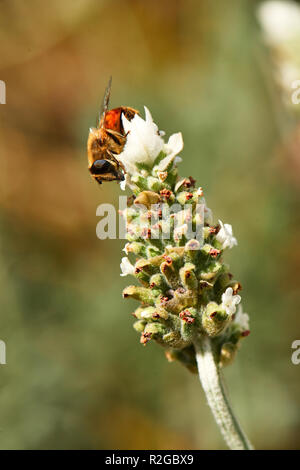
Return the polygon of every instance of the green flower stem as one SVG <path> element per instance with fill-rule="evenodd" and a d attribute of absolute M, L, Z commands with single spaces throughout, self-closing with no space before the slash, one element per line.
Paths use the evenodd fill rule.
<path fill-rule="evenodd" d="M 206 394 L 207 400 L 216 421 L 226 442 L 230 449 L 235 450 L 252 450 L 253 448 L 247 437 L 241 428 L 232 410 L 225 392 L 219 367 L 215 361 L 211 339 L 206 336 L 198 339 L 194 341 L 195 351 L 200 381 Z"/>

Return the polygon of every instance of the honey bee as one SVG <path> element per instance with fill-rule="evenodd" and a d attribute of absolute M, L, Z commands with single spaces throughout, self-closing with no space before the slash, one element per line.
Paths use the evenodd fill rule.
<path fill-rule="evenodd" d="M 122 114 L 130 121 L 139 111 L 129 107 L 119 107 L 108 111 L 109 100 L 111 89 L 111 78 L 104 95 L 102 111 L 101 111 L 97 128 L 91 128 L 89 134 L 87 143 L 88 163 L 88 168 L 91 174 L 98 183 L 102 185 L 102 181 L 123 181 L 126 172 L 124 166 L 115 156 L 122 152 L 126 142 L 126 134 L 123 127 L 122 120 Z"/>

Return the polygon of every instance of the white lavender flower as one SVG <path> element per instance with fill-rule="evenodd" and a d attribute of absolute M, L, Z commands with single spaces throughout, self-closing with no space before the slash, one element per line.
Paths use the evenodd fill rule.
<path fill-rule="evenodd" d="M 222 308 L 226 311 L 227 315 L 232 315 L 235 313 L 236 309 L 236 305 L 240 303 L 241 299 L 242 298 L 238 295 L 233 295 L 233 289 L 230 287 L 228 287 L 225 292 L 225 293 L 222 294 Z"/>
<path fill-rule="evenodd" d="M 219 345 L 224 342 L 237 345 L 246 331 L 248 317 L 239 310 L 235 320 L 230 322 L 242 298 L 237 294 L 236 281 L 232 281 L 228 266 L 222 260 L 222 250 L 236 246 L 237 241 L 233 234 L 231 225 L 219 221 L 220 229 L 214 226 L 212 211 L 207 207 L 202 186 L 195 186 L 195 178 L 180 178 L 175 161 L 176 157 L 183 147 L 182 133 L 173 134 L 166 143 L 153 120 L 149 111 L 145 107 L 145 120 L 137 115 L 130 121 L 124 120 L 124 128 L 127 133 L 127 142 L 122 153 L 117 156 L 124 164 L 127 172 L 125 182 L 134 194 L 129 207 L 123 210 L 122 214 L 127 223 L 127 243 L 124 249 L 126 256 L 130 253 L 136 257 L 136 263 L 132 265 L 127 256 L 122 258 L 121 269 L 121 277 L 130 274 L 141 284 L 128 286 L 123 292 L 124 298 L 133 298 L 141 303 L 134 313 L 136 320 L 134 327 L 141 335 L 141 343 L 145 345 L 152 339 L 166 347 L 170 354 L 185 365 L 192 370 L 195 366 L 194 351 L 191 347 L 194 338 L 200 338 L 204 335 L 217 339 Z M 203 226 L 202 239 L 198 240 L 196 235 L 189 232 L 199 225 Z M 221 303 L 219 298 L 220 286 L 223 293 Z M 218 360 L 223 361 L 221 353 Z M 172 212 L 173 204 L 177 208 Z"/>
<path fill-rule="evenodd" d="M 219 223 L 221 227 L 216 237 L 216 238 L 222 245 L 222 249 L 231 248 L 236 245 L 237 245 L 237 241 L 233 234 L 232 226 L 229 224 L 223 224 L 221 220 L 219 220 Z"/>
<path fill-rule="evenodd" d="M 127 242 L 124 247 L 122 251 L 123 251 L 127 254 L 125 255 L 128 255 L 128 248 L 130 244 L 130 243 Z"/>
<path fill-rule="evenodd" d="M 240 304 L 234 320 L 234 323 L 238 325 L 242 331 L 246 331 L 249 330 L 249 318 L 248 314 L 243 312 L 242 305 Z"/>
<path fill-rule="evenodd" d="M 153 121 L 150 111 L 145 106 L 145 120 L 141 118 L 137 113 L 130 122 L 123 114 L 122 119 L 125 132 L 128 133 L 125 146 L 123 152 L 117 158 L 124 164 L 126 171 L 132 174 L 135 172 L 135 163 L 146 164 L 152 164 L 158 155 L 163 149 L 164 145 L 164 141 L 159 134 L 157 125 Z"/>
<path fill-rule="evenodd" d="M 260 22 L 262 23 L 267 40 L 273 45 L 288 41 L 296 37 L 300 37 L 300 7 L 294 1 L 285 1 L 273 0 L 264 2 L 259 6 L 258 15 Z"/>
<path fill-rule="evenodd" d="M 174 158 L 183 149 L 183 141 L 181 132 L 172 135 L 166 144 L 162 138 L 163 133 L 159 131 L 157 126 L 153 121 L 151 114 L 147 107 L 145 107 L 145 119 L 142 119 L 137 113 L 130 122 L 123 114 L 122 119 L 124 129 L 127 134 L 126 143 L 122 153 L 118 155 L 118 158 L 124 165 L 130 176 L 136 172 L 136 164 L 152 165 L 159 154 L 162 152 L 168 157 Z M 121 187 L 124 188 L 128 181 L 128 176 L 127 181 L 123 182 Z"/>
<path fill-rule="evenodd" d="M 133 275 L 135 271 L 135 269 L 134 267 L 129 260 L 128 257 L 123 257 L 121 262 L 120 266 L 122 273 L 120 274 L 122 277 L 128 275 L 128 274 Z"/>
<path fill-rule="evenodd" d="M 299 59 L 300 55 L 300 7 L 295 1 L 276 1 L 272 0 L 261 3 L 258 8 L 258 19 L 262 27 L 266 43 L 270 47 L 273 52 L 272 57 L 275 64 L 275 73 L 274 77 L 283 89 L 283 96 L 287 105 L 291 104 L 291 97 L 292 89 L 298 87 L 297 81 L 299 80 L 300 68 L 300 63 Z M 298 108 L 293 107 L 295 112 Z M 295 86 L 292 85 L 295 81 Z"/>

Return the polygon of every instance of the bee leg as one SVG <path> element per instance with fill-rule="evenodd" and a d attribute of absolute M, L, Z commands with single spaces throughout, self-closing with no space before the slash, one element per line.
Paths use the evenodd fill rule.
<path fill-rule="evenodd" d="M 117 167 L 121 167 L 121 168 L 126 175 L 126 171 L 124 166 L 122 162 L 117 159 L 114 155 L 114 154 L 108 151 L 109 155 L 112 161 L 113 161 L 119 166 Z"/>
<path fill-rule="evenodd" d="M 118 161 L 119 164 L 124 173 L 125 174 L 126 174 L 126 170 L 123 163 L 120 161 Z"/>
<path fill-rule="evenodd" d="M 121 133 L 115 130 L 111 129 L 106 129 L 107 133 L 116 137 L 118 137 L 124 139 L 124 135 Z"/>

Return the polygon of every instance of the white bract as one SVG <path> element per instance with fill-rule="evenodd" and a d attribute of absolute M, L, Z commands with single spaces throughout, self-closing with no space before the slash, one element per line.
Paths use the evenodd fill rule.
<path fill-rule="evenodd" d="M 225 293 L 222 294 L 222 306 L 228 315 L 232 315 L 235 313 L 236 309 L 236 305 L 240 303 L 241 299 L 242 298 L 238 295 L 233 295 L 233 289 L 230 287 L 226 289 Z"/>
<path fill-rule="evenodd" d="M 167 158 L 171 157 L 174 158 L 183 149 L 183 141 L 181 133 L 173 134 L 166 144 L 162 138 L 163 133 L 159 132 L 157 125 L 153 121 L 151 114 L 147 107 L 145 107 L 145 119 L 141 118 L 137 113 L 130 122 L 123 114 L 122 119 L 124 130 L 127 135 L 126 139 L 126 143 L 122 152 L 117 157 L 123 164 L 128 174 L 133 176 L 137 171 L 136 164 L 152 165 L 159 154 L 163 152 Z M 121 183 L 121 189 L 125 189 L 129 178 L 127 175 L 125 181 Z"/>
<path fill-rule="evenodd" d="M 183 133 L 180 132 L 173 134 L 169 139 L 167 144 L 164 144 L 164 154 L 165 152 L 167 156 L 172 155 L 174 156 L 180 153 L 183 148 L 183 141 L 182 134 Z"/>
<path fill-rule="evenodd" d="M 128 256 L 128 247 L 131 245 L 129 244 L 131 243 L 127 242 L 124 247 L 122 251 L 124 251 Z"/>
<path fill-rule="evenodd" d="M 219 223 L 221 227 L 221 228 L 216 236 L 217 241 L 221 243 L 222 245 L 222 249 L 231 248 L 236 245 L 237 245 L 237 241 L 233 234 L 232 226 L 229 224 L 224 224 L 219 219 Z"/>
<path fill-rule="evenodd" d="M 134 266 L 131 263 L 128 258 L 129 257 L 123 257 L 121 262 L 120 267 L 122 272 L 121 276 L 125 276 L 129 274 L 132 275 L 134 274 L 135 270 Z"/>
<path fill-rule="evenodd" d="M 128 173 L 127 172 L 124 176 L 124 180 L 120 182 L 120 187 L 123 192 L 126 188 L 126 186 L 130 186 L 131 179 Z"/>
<path fill-rule="evenodd" d="M 132 175 L 136 170 L 135 165 L 136 163 L 145 164 L 153 164 L 154 160 L 162 150 L 164 145 L 164 141 L 159 134 L 157 125 L 154 123 L 149 110 L 145 106 L 145 120 L 141 118 L 137 113 L 130 122 L 123 114 L 122 120 L 125 133 L 127 134 L 126 143 L 122 153 L 118 155 L 118 159 L 123 163 L 127 171 Z"/>
<path fill-rule="evenodd" d="M 203 188 L 201 187 L 200 186 L 197 190 L 197 195 L 199 198 L 203 197 L 204 191 L 203 193 Z"/>
<path fill-rule="evenodd" d="M 235 317 L 234 322 L 236 324 L 240 327 L 242 331 L 246 331 L 249 330 L 249 318 L 248 314 L 243 312 L 242 305 L 239 305 L 238 310 Z"/>

